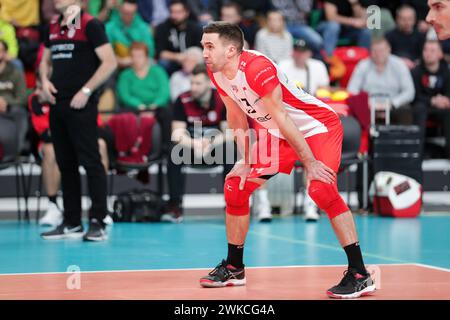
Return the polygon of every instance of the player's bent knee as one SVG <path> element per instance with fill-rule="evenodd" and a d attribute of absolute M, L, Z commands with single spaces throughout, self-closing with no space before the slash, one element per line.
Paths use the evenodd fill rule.
<path fill-rule="evenodd" d="M 324 183 L 320 181 L 315 180 L 311 182 L 308 191 L 310 196 L 316 204 L 321 210 L 326 212 L 330 219 L 331 220 L 340 215 L 350 210 L 343 200 L 338 191 L 336 184 L 330 184 Z"/>
<path fill-rule="evenodd" d="M 248 215 L 250 211 L 249 206 L 249 199 L 251 195 L 260 185 L 260 184 L 250 181 L 246 181 L 245 185 L 243 190 L 239 190 L 240 177 L 231 177 L 225 181 L 224 186 L 224 194 L 226 205 L 226 212 L 231 215 L 241 216 Z"/>

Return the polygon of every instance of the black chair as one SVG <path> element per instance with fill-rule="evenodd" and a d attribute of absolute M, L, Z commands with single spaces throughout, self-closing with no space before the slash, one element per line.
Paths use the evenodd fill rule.
<path fill-rule="evenodd" d="M 162 129 L 160 124 L 157 122 L 153 125 L 152 132 L 152 149 L 145 163 L 125 163 L 118 161 L 116 161 L 112 168 L 109 181 L 108 194 L 113 196 L 114 192 L 114 176 L 119 172 L 125 172 L 127 173 L 134 170 L 148 170 L 152 165 L 157 164 L 158 166 L 158 172 L 157 189 L 156 191 L 159 196 L 162 196 L 164 191 L 163 163 L 164 161 L 163 152 Z"/>
<path fill-rule="evenodd" d="M 347 195 L 347 206 L 350 202 L 350 167 L 355 164 L 367 163 L 368 159 L 366 155 L 360 155 L 359 153 L 361 134 L 361 128 L 359 122 L 354 118 L 350 116 L 341 116 L 340 118 L 343 129 L 343 141 L 341 158 L 341 162 L 338 174 L 345 173 L 345 188 Z M 294 201 L 294 212 L 297 213 L 298 204 L 296 195 L 298 191 L 294 186 L 295 203 Z M 304 169 L 302 165 L 299 161 L 296 165 L 295 171 Z M 363 188 L 367 189 L 367 179 L 364 179 Z M 304 188 L 303 193 L 307 192 L 306 188 Z"/>
<path fill-rule="evenodd" d="M 350 166 L 367 162 L 368 160 L 367 155 L 360 155 L 359 153 L 361 134 L 361 128 L 359 122 L 355 118 L 350 116 L 340 117 L 344 132 L 342 149 L 341 162 L 339 172 L 345 172 L 345 189 L 347 193 L 347 206 L 350 202 Z M 367 184 L 367 182 L 363 182 L 363 189 Z"/>

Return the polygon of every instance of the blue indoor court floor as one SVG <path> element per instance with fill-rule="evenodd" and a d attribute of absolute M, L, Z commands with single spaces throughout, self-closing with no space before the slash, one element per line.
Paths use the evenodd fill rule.
<path fill-rule="evenodd" d="M 108 229 L 110 238 L 104 243 L 87 243 L 77 240 L 43 241 L 38 234 L 49 229 L 37 226 L 35 222 L 0 221 L 0 274 L 45 273 L 66 272 L 69 266 L 77 266 L 82 271 L 139 270 L 209 268 L 214 267 L 226 254 L 225 226 L 221 218 L 188 217 L 183 224 L 146 223 L 116 223 Z M 424 215 L 415 219 L 395 219 L 370 216 L 355 216 L 366 265 L 400 264 L 421 264 L 450 270 L 450 215 L 440 214 L 438 215 Z M 273 219 L 271 224 L 252 223 L 245 247 L 245 262 L 247 267 L 262 267 L 324 265 L 345 265 L 347 261 L 344 253 L 337 241 L 327 218 L 323 214 L 319 223 L 305 223 L 300 215 Z"/>

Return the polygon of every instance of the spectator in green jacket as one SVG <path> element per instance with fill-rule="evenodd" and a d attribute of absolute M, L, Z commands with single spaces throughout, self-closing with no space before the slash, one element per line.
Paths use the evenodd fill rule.
<path fill-rule="evenodd" d="M 137 12 L 137 6 L 136 1 L 128 0 L 124 0 L 119 10 L 120 18 L 116 19 L 111 18 L 109 22 L 106 25 L 106 32 L 113 47 L 120 67 L 123 68 L 131 66 L 131 59 L 129 51 L 130 47 L 133 42 L 142 42 L 146 44 L 149 50 L 149 57 L 154 57 L 155 53 L 155 45 L 153 35 L 150 26 L 146 24 Z"/>
<path fill-rule="evenodd" d="M 170 128 L 171 122 L 168 104 L 170 100 L 169 78 L 165 70 L 160 66 L 152 62 L 148 55 L 148 48 L 144 43 L 134 42 L 130 48 L 130 52 L 132 63 L 131 67 L 123 71 L 119 76 L 117 87 L 117 92 L 120 104 L 122 108 L 140 112 L 143 116 L 150 114 L 156 117 L 162 128 L 162 138 L 165 143 L 163 146 L 163 152 L 167 151 L 166 147 L 168 147 L 170 140 Z"/>
<path fill-rule="evenodd" d="M 169 84 L 168 76 L 164 69 L 157 64 L 152 63 L 148 56 L 148 47 L 143 43 L 136 42 L 131 45 L 130 51 L 131 61 L 131 67 L 123 71 L 119 76 L 117 87 L 117 91 L 120 103 L 123 107 L 140 110 L 154 110 L 162 107 L 166 107 L 170 99 Z"/>

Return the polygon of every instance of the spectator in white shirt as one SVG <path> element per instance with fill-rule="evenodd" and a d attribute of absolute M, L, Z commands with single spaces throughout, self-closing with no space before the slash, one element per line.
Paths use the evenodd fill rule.
<path fill-rule="evenodd" d="M 182 62 L 182 69 L 178 71 L 174 72 L 170 78 L 170 87 L 171 101 L 173 102 L 177 99 L 180 94 L 190 90 L 191 86 L 191 80 L 190 78 L 194 69 L 196 65 L 203 62 L 203 57 L 201 48 L 196 47 L 189 47 L 185 52 L 185 56 Z"/>
<path fill-rule="evenodd" d="M 255 46 L 256 50 L 264 54 L 276 62 L 289 58 L 292 52 L 293 38 L 286 28 L 284 18 L 280 11 L 275 10 L 269 12 L 267 16 L 267 23 L 266 27 L 258 31 L 256 35 Z"/>
<path fill-rule="evenodd" d="M 329 76 L 325 64 L 321 61 L 312 58 L 312 51 L 308 44 L 303 40 L 295 40 L 293 48 L 292 56 L 287 59 L 280 62 L 279 67 L 290 79 L 294 79 L 301 86 L 303 90 L 315 96 L 316 91 L 321 88 L 328 88 L 330 83 Z"/>

